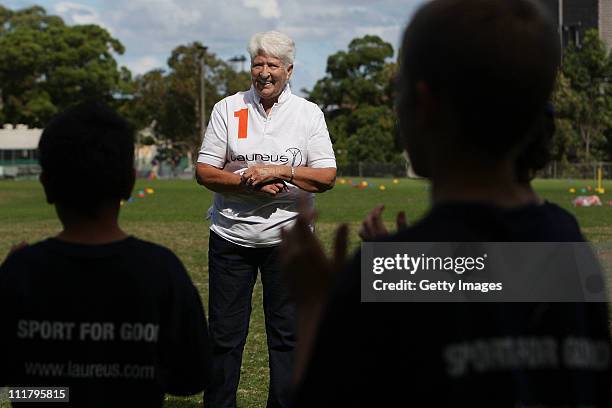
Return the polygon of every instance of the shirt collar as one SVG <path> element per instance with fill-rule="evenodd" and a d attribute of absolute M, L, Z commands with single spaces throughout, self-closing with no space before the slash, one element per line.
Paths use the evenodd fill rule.
<path fill-rule="evenodd" d="M 279 96 L 277 104 L 281 105 L 282 104 L 288 100 L 292 94 L 289 82 L 287 82 L 284 89 L 283 90 Z M 253 96 L 254 101 L 258 105 L 260 105 L 260 97 L 256 91 L 253 84 L 252 86 L 251 84 L 251 88 L 250 90 Z"/>

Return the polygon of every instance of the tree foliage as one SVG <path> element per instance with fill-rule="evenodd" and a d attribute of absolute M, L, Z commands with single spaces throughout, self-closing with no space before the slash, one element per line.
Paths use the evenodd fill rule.
<path fill-rule="evenodd" d="M 612 159 L 611 141 L 612 115 L 612 59 L 605 44 L 600 40 L 596 30 L 591 30 L 586 33 L 583 43 L 579 46 L 571 45 L 565 50 L 561 69 L 554 97 L 554 101 L 558 114 L 557 125 L 558 129 L 555 142 L 555 158 L 560 160 L 579 161 L 606 160 Z"/>
<path fill-rule="evenodd" d="M 214 104 L 227 95 L 248 89 L 250 85 L 250 73 L 235 71 L 232 66 L 204 48 L 199 42 L 176 46 L 168 58 L 168 70 L 155 69 L 133 79 L 128 68 L 118 66 L 114 56 L 124 53 L 124 46 L 103 28 L 95 25 L 67 26 L 60 17 L 47 14 L 44 8 L 35 6 L 16 11 L 0 6 L 0 123 L 23 123 L 33 127 L 42 127 L 55 113 L 83 100 L 93 98 L 104 99 L 118 108 L 138 129 L 151 128 L 156 139 L 194 151 L 199 147 L 203 131 L 200 124 L 200 59 L 204 59 L 206 70 L 205 93 L 205 111 L 208 118 Z M 404 162 L 395 141 L 396 123 L 393 107 L 397 65 L 393 60 L 394 48 L 378 36 L 367 35 L 352 40 L 345 49 L 328 56 L 325 76 L 317 81 L 312 90 L 302 90 L 324 110 L 339 165 L 346 165 L 361 162 Z M 562 161 L 612 160 L 612 56 L 594 29 L 587 32 L 581 46 L 570 45 L 565 51 L 553 99 L 557 112 L 557 134 L 554 140 L 553 158 Z"/>
<path fill-rule="evenodd" d="M 368 35 L 361 38 L 355 38 L 350 43 L 347 51 L 340 51 L 328 57 L 325 77 L 317 81 L 312 91 L 309 92 L 309 99 L 321 106 L 326 115 L 331 137 L 335 147 L 338 163 L 342 165 L 360 162 L 398 162 L 403 160 L 395 144 L 395 121 L 393 111 L 393 81 L 397 67 L 395 63 L 389 61 L 394 55 L 393 47 L 378 36 Z"/>
<path fill-rule="evenodd" d="M 92 98 L 101 98 L 111 101 L 125 90 L 130 79 L 129 71 L 124 68 L 119 68 L 114 58 L 114 54 L 122 54 L 125 48 L 103 28 L 96 25 L 85 25 L 67 26 L 60 17 L 48 15 L 42 7 L 37 6 L 15 11 L 0 6 L 0 89 L 1 121 L 11 123 L 22 123 L 32 126 L 42 126 L 56 113 L 81 100 Z"/>
<path fill-rule="evenodd" d="M 200 127 L 200 57 L 204 58 L 206 75 L 205 88 L 206 117 L 209 118 L 213 105 L 227 95 L 250 89 L 250 74 L 246 72 L 237 72 L 227 63 L 209 52 L 205 52 L 201 43 L 195 42 L 187 45 L 181 45 L 175 48 L 168 59 L 169 71 L 155 70 L 135 78 L 133 97 L 121 110 L 139 128 L 146 127 L 155 121 L 154 131 L 159 137 L 171 140 L 193 150 L 200 146 L 202 134 Z"/>

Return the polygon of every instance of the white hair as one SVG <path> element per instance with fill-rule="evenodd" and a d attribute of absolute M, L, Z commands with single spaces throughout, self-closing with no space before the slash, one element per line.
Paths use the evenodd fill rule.
<path fill-rule="evenodd" d="M 290 37 L 283 33 L 276 31 L 268 31 L 254 34 L 251 38 L 247 49 L 251 57 L 251 61 L 259 55 L 265 55 L 278 58 L 286 65 L 292 65 L 295 58 L 295 43 Z"/>

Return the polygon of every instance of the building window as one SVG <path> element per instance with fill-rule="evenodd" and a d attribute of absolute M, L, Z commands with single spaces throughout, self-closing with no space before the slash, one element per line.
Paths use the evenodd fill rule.
<path fill-rule="evenodd" d="M 579 21 L 577 24 L 567 25 L 563 25 L 563 42 L 564 48 L 571 44 L 580 49 L 582 45 L 582 25 Z"/>

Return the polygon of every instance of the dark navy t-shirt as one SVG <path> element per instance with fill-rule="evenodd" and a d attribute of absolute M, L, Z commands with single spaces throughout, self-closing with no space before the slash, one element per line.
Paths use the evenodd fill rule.
<path fill-rule="evenodd" d="M 450 407 L 610 407 L 611 380 L 610 341 L 607 304 L 600 303 L 360 303 L 360 256 L 359 252 L 348 268 L 338 277 L 323 316 L 309 365 L 295 399 L 296 407 L 330 407 L 334 406 L 393 407 L 407 406 Z M 388 238 L 397 242 L 578 242 L 585 241 L 574 217 L 556 205 L 548 203 L 506 210 L 487 205 L 454 203 L 436 206 L 417 224 Z M 563 362 L 575 354 L 586 363 L 581 366 L 566 367 Z"/>
<path fill-rule="evenodd" d="M 0 385 L 23 386 L 69 386 L 72 406 L 95 407 L 124 406 L 162 406 L 164 393 L 187 395 L 202 391 L 208 381 L 210 356 L 206 320 L 199 295 L 181 262 L 170 250 L 158 245 L 130 237 L 124 240 L 104 245 L 85 245 L 69 243 L 51 238 L 20 250 L 10 255 L 0 268 Z"/>

